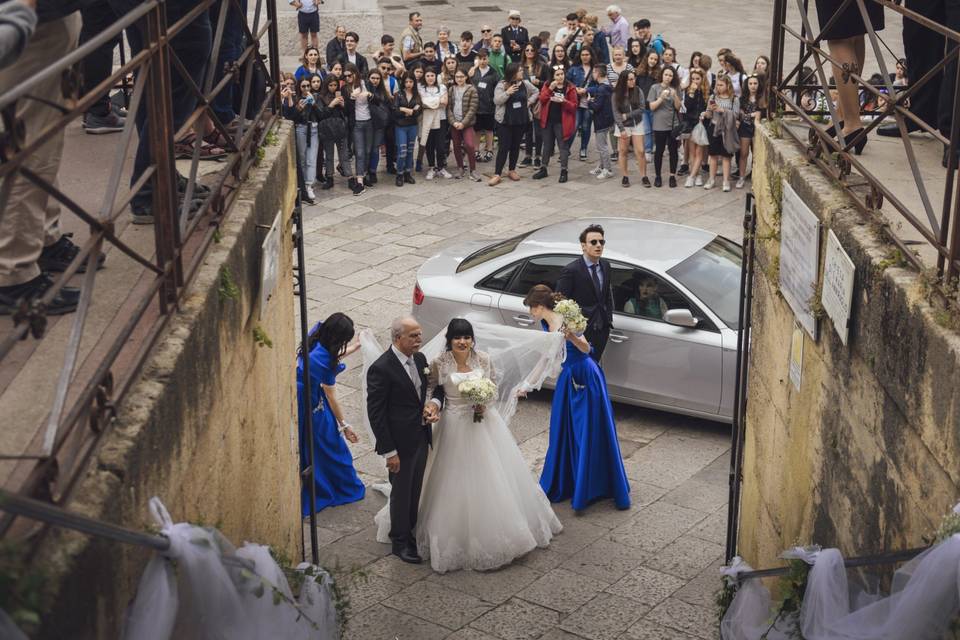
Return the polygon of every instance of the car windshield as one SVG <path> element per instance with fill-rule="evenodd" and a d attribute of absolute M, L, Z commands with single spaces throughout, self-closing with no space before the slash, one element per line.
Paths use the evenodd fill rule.
<path fill-rule="evenodd" d="M 735 330 L 739 329 L 739 303 L 742 251 L 741 247 L 728 239 L 718 236 L 703 248 L 699 250 L 688 258 L 666 272 L 696 296 L 730 328 Z"/>
<path fill-rule="evenodd" d="M 534 231 L 531 231 L 493 244 L 483 248 L 475 252 L 464 259 L 457 268 L 455 272 L 459 273 L 477 266 L 491 260 L 513 252 L 521 241 L 522 241 Z"/>

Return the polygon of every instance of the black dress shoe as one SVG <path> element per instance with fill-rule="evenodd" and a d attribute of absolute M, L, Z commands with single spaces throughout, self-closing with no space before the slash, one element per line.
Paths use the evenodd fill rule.
<path fill-rule="evenodd" d="M 21 301 L 35 299 L 43 296 L 49 288 L 53 286 L 53 281 L 47 273 L 41 273 L 41 275 L 25 283 L 11 286 L 0 287 L 0 315 L 11 315 L 16 312 Z M 62 315 L 76 310 L 80 296 L 80 289 L 64 286 L 46 307 L 46 315 Z"/>
<path fill-rule="evenodd" d="M 531 166 L 533 162 L 532 157 L 530 156 L 526 156 L 521 160 L 520 165 L 523 166 Z"/>
<path fill-rule="evenodd" d="M 392 553 L 404 562 L 412 564 L 421 564 L 423 560 L 416 552 L 406 547 L 402 548 L 393 547 Z"/>
<path fill-rule="evenodd" d="M 409 171 L 403 173 L 403 179 L 406 184 L 414 184 L 417 182 L 416 181 Z"/>
<path fill-rule="evenodd" d="M 901 137 L 901 133 L 898 124 L 893 123 L 891 124 L 883 125 L 877 128 L 876 131 L 878 135 L 886 137 Z M 906 127 L 908 133 L 919 130 L 916 126 L 912 126 L 907 122 Z"/>
<path fill-rule="evenodd" d="M 549 175 L 545 166 L 542 166 L 532 175 L 532 179 L 537 180 L 545 178 Z"/>
<path fill-rule="evenodd" d="M 561 170 L 558 181 L 560 183 L 566 183 L 568 180 L 568 174 L 567 170 Z"/>
<path fill-rule="evenodd" d="M 42 249 L 38 262 L 40 269 L 47 272 L 64 272 L 80 252 L 80 248 L 70 240 L 72 234 L 68 233 L 62 235 L 55 243 Z M 100 253 L 97 260 L 96 268 L 101 270 L 105 261 L 105 255 Z M 89 259 L 85 259 L 77 269 L 77 273 L 85 273 Z"/>
<path fill-rule="evenodd" d="M 328 176 L 321 187 L 321 189 L 326 190 L 332 189 L 334 185 L 334 181 L 333 177 Z"/>
<path fill-rule="evenodd" d="M 396 186 L 401 187 L 404 185 L 404 178 L 402 174 L 398 174 L 395 180 Z"/>

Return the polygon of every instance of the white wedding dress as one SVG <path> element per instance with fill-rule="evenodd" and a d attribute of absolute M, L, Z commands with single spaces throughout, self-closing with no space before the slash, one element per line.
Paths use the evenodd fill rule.
<path fill-rule="evenodd" d="M 507 350 L 499 377 L 487 353 L 475 352 L 468 358 L 469 372 L 459 373 L 451 352 L 443 352 L 431 361 L 429 398 L 434 385 L 443 385 L 446 398 L 440 420 L 433 427 L 433 448 L 430 453 L 421 498 L 416 533 L 419 553 L 440 573 L 459 569 L 490 570 L 504 565 L 538 547 L 546 547 L 562 527 L 548 500 L 525 462 L 502 414 L 512 417 L 518 388 L 537 388 L 547 376 L 555 375 L 563 355 L 563 342 L 542 333 L 499 327 L 489 328 L 475 325 L 478 336 L 486 334 L 489 343 L 493 341 L 488 331 L 496 331 L 498 339 L 527 341 Z M 471 377 L 488 377 L 498 384 L 499 402 L 491 402 L 485 409 L 482 421 L 473 422 L 473 405 L 459 394 L 458 384 Z M 378 541 L 389 542 L 390 517 L 388 505 L 376 515 Z M 518 353 L 525 364 L 517 366 Z M 432 351 L 429 344 L 424 353 Z"/>

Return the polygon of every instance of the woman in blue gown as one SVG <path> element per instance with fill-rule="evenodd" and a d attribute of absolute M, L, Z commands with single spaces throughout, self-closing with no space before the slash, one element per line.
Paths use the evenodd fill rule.
<path fill-rule="evenodd" d="M 355 470 L 351 453 L 344 439 L 356 443 L 358 438 L 344 418 L 342 410 L 336 398 L 335 385 L 337 375 L 346 368 L 341 359 L 359 349 L 359 342 L 354 340 L 353 320 L 338 311 L 313 328 L 308 338 L 309 365 L 311 393 L 309 405 L 312 409 L 312 437 L 305 437 L 305 428 L 303 366 L 303 348 L 301 347 L 297 362 L 297 380 L 301 470 L 309 467 L 309 452 L 305 445 L 312 441 L 314 449 L 314 463 L 313 478 L 316 496 L 315 507 L 317 512 L 327 507 L 359 501 L 365 496 L 365 489 Z M 309 485 L 304 484 L 302 491 L 302 508 L 304 517 L 309 514 L 310 493 Z"/>
<path fill-rule="evenodd" d="M 592 347 L 583 336 L 572 333 L 563 326 L 563 320 L 553 309 L 556 302 L 563 298 L 544 285 L 535 285 L 524 300 L 532 316 L 539 321 L 544 331 L 563 331 L 567 340 L 567 353 L 557 380 L 551 411 L 549 445 L 540 481 L 541 486 L 552 503 L 571 499 L 571 507 L 578 512 L 599 499 L 612 498 L 619 509 L 627 509 L 630 505 L 629 487 L 622 460 L 604 374 L 590 355 Z"/>

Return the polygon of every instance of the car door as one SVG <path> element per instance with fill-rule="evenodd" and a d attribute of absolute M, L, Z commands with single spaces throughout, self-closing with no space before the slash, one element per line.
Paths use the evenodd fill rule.
<path fill-rule="evenodd" d="M 629 265 L 611 262 L 611 278 L 615 304 L 614 325 L 602 362 L 612 396 L 658 405 L 681 407 L 688 410 L 713 414 L 719 411 L 723 379 L 722 339 L 719 331 L 700 309 L 664 279 L 649 271 Z M 662 320 L 665 310 L 688 308 L 702 322 L 695 328 L 674 326 Z M 640 295 L 641 286 L 655 291 L 656 300 Z"/>
<path fill-rule="evenodd" d="M 513 326 L 535 328 L 535 322 L 522 301 L 532 287 L 538 284 L 545 284 L 554 289 L 564 266 L 575 259 L 575 255 L 551 254 L 531 257 L 525 260 L 515 273 L 500 299 L 499 305 L 503 324 Z"/>

